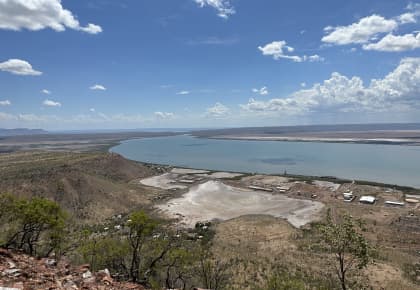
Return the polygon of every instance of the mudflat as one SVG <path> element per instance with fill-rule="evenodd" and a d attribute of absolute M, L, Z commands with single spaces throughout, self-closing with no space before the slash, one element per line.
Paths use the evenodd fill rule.
<path fill-rule="evenodd" d="M 324 206 L 321 202 L 290 198 L 283 195 L 275 195 L 259 191 L 249 190 L 230 186 L 218 181 L 212 180 L 192 187 L 180 198 L 171 199 L 165 203 L 157 207 L 170 217 L 182 217 L 182 224 L 188 227 L 193 227 L 198 221 L 226 220 L 245 215 L 257 215 L 264 214 L 287 219 L 293 226 L 300 227 L 318 218 L 321 210 Z"/>
<path fill-rule="evenodd" d="M 205 138 L 243 140 L 273 141 L 289 141 L 312 142 L 356 143 L 373 144 L 420 145 L 420 124 L 354 124 L 352 125 L 321 125 L 299 126 L 263 127 L 235 128 L 194 131 L 191 134 L 196 137 Z"/>

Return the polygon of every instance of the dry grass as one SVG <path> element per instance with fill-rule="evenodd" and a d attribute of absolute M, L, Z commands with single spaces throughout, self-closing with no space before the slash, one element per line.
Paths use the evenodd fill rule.
<path fill-rule="evenodd" d="M 244 216 L 217 225 L 213 248 L 217 256 L 222 259 L 231 259 L 235 262 L 233 268 L 235 289 L 255 289 L 256 285 L 260 286 L 278 269 L 286 269 L 292 273 L 300 272 L 305 274 L 306 279 L 320 279 L 322 285 L 330 285 L 335 278 L 333 265 L 334 257 L 316 249 L 317 241 L 311 230 L 304 231 L 291 227 L 286 221 L 268 216 Z M 373 263 L 369 265 L 367 269 L 359 274 L 359 280 L 375 289 L 418 289 L 419 286 L 408 280 L 403 271 L 404 264 L 419 262 L 419 257 L 415 249 L 419 247 L 420 240 L 408 251 L 403 239 L 393 240 L 397 236 L 395 228 L 391 223 L 395 218 L 404 213 L 392 208 L 375 207 L 368 210 L 362 205 L 355 205 L 350 208 L 335 204 L 334 214 L 339 214 L 346 211 L 366 218 L 368 231 L 367 236 L 374 245 L 378 245 L 378 253 Z M 400 231 L 398 235 L 408 236 L 419 234 L 411 232 L 404 233 Z"/>
<path fill-rule="evenodd" d="M 155 194 L 153 190 L 146 190 L 140 186 L 128 183 L 130 180 L 155 174 L 155 169 L 135 162 L 129 161 L 116 154 L 103 153 L 23 152 L 24 153 L 0 154 L 0 192 L 10 192 L 16 195 L 25 197 L 38 196 L 43 196 L 58 202 L 78 219 L 88 222 L 97 222 L 118 213 L 128 212 L 136 208 L 149 205 L 151 197 Z"/>

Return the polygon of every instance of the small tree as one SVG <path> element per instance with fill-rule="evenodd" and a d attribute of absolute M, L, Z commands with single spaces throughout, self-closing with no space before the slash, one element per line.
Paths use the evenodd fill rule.
<path fill-rule="evenodd" d="M 15 209 L 17 198 L 10 194 L 0 194 L 0 223 L 2 224 L 11 219 L 14 212 L 15 212 Z"/>
<path fill-rule="evenodd" d="M 229 281 L 230 276 L 228 271 L 230 266 L 229 262 L 223 262 L 218 260 L 213 257 L 209 249 L 202 249 L 200 256 L 198 271 L 198 275 L 201 279 L 203 286 L 208 289 L 212 289 L 217 290 L 224 289 L 227 285 Z"/>
<path fill-rule="evenodd" d="M 7 242 L 9 237 L 10 237 L 9 233 L 16 230 L 16 217 L 15 219 L 16 211 L 16 204 L 17 200 L 15 196 L 9 194 L 3 193 L 5 194 L 0 194 L 0 247 L 4 247 Z"/>
<path fill-rule="evenodd" d="M 39 245 L 43 244 L 45 250 L 44 254 L 47 255 L 54 250 L 59 248 L 61 243 L 64 238 L 64 234 L 66 215 L 61 209 L 59 205 L 54 202 L 47 199 L 37 197 L 30 200 L 24 199 L 14 199 L 6 198 L 10 202 L 6 205 L 13 211 L 9 211 L 9 220 L 16 225 L 10 229 L 3 247 L 22 250 L 31 255 L 38 254 Z"/>
<path fill-rule="evenodd" d="M 358 269 L 362 269 L 366 267 L 370 260 L 370 247 L 365 237 L 360 233 L 364 230 L 362 221 L 360 219 L 355 220 L 350 216 L 346 214 L 342 217 L 341 222 L 333 222 L 330 210 L 327 216 L 327 223 L 320 226 L 319 230 L 320 230 L 322 240 L 328 251 L 334 255 L 337 263 L 335 266 L 336 272 L 340 282 L 342 290 L 346 290 L 348 282 L 347 275 L 349 271 L 356 268 Z"/>
<path fill-rule="evenodd" d="M 130 278 L 133 282 L 137 282 L 139 280 L 141 261 L 141 251 L 145 243 L 147 237 L 150 237 L 153 232 L 157 226 L 157 222 L 149 217 L 142 211 L 132 213 L 128 224 L 129 230 L 128 242 L 129 241 L 131 253 L 131 263 L 129 268 L 129 272 Z"/>
<path fill-rule="evenodd" d="M 78 249 L 79 253 L 82 255 L 83 259 L 91 265 L 92 269 L 96 271 L 101 269 L 108 268 L 114 275 L 127 277 L 127 269 L 125 263 L 126 258 L 129 252 L 129 246 L 126 240 L 124 240 L 118 237 L 106 236 L 105 237 L 92 235 L 91 237 L 87 237 L 85 241 L 80 246 Z"/>
<path fill-rule="evenodd" d="M 167 289 L 187 289 L 188 283 L 192 283 L 191 282 L 193 275 L 193 269 L 195 269 L 195 264 L 197 257 L 197 250 L 193 244 L 184 245 L 185 241 L 179 241 L 177 245 L 173 245 L 173 246 L 167 254 L 162 262 L 162 267 L 165 284 Z"/>
<path fill-rule="evenodd" d="M 113 233 L 112 232 L 98 233 L 85 230 L 83 234 L 85 242 L 77 248 L 80 257 L 85 262 L 90 263 L 93 269 L 108 268 L 115 275 L 124 280 L 127 279 L 145 286 L 148 288 L 162 282 L 161 277 L 163 276 L 160 271 L 168 253 L 173 250 L 175 238 L 168 234 L 163 227 L 158 229 L 158 222 L 150 217 L 142 211 L 138 211 L 131 214 L 124 230 Z"/>

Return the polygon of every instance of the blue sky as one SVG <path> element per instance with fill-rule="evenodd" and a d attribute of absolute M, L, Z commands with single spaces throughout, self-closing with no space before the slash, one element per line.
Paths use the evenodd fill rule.
<path fill-rule="evenodd" d="M 420 122 L 420 3 L 411 1 L 380 0 L 366 1 L 320 1 L 302 0 L 288 1 L 266 0 L 262 1 L 242 0 L 90 0 L 86 1 L 52 0 L 0 0 L 0 128 L 27 127 L 57 130 L 70 129 L 146 128 L 165 127 L 216 127 L 381 122 Z"/>

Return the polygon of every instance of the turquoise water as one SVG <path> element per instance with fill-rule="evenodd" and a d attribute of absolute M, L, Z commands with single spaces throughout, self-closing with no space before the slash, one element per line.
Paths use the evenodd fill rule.
<path fill-rule="evenodd" d="M 320 176 L 334 176 L 343 178 L 364 180 L 410 186 L 420 188 L 420 147 L 392 145 L 301 142 L 261 141 L 229 140 L 200 139 L 189 136 L 183 136 L 164 137 L 132 140 L 126 141 L 112 148 L 110 151 L 118 153 L 129 159 L 153 163 L 204 169 L 276 174 L 283 174 L 285 170 L 291 174 L 313 175 Z"/>

